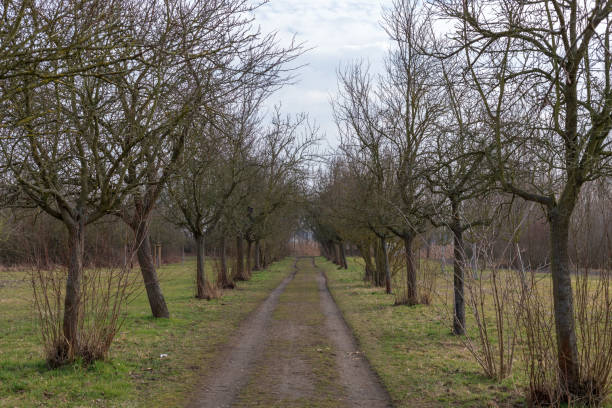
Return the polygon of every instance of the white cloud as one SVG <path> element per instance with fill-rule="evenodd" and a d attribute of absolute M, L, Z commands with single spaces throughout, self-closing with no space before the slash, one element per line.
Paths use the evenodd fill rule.
<path fill-rule="evenodd" d="M 383 0 L 379 2 L 371 0 L 315 0 L 309 1 L 287 0 L 272 0 L 257 10 L 255 14 L 256 22 L 264 32 L 276 31 L 282 41 L 288 42 L 295 34 L 296 42 L 305 42 L 305 47 L 311 49 L 297 60 L 297 65 L 308 64 L 299 71 L 299 83 L 286 87 L 273 96 L 270 102 L 271 105 L 281 102 L 284 110 L 290 112 L 308 112 L 326 134 L 327 142 L 332 146 L 337 145 L 338 140 L 329 102 L 330 98 L 336 91 L 336 71 L 339 66 L 358 59 L 370 60 L 372 72 L 379 72 L 382 68 L 382 61 L 389 43 L 386 34 L 380 25 L 382 7 L 390 6 L 391 0 Z"/>

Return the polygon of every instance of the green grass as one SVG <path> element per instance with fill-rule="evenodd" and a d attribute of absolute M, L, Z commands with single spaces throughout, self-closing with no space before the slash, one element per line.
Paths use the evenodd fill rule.
<path fill-rule="evenodd" d="M 394 296 L 385 294 L 383 288 L 373 288 L 362 282 L 363 267 L 353 259 L 349 260 L 349 270 L 338 270 L 336 266 L 318 257 L 316 262 L 325 269 L 330 289 L 346 320 L 353 330 L 365 354 L 389 391 L 397 407 L 490 407 L 524 405 L 524 400 L 520 384 L 520 374 L 508 378 L 499 383 L 484 376 L 479 366 L 460 340 L 451 333 L 449 325 L 440 315 L 440 308 L 433 306 L 394 306 Z"/>
<path fill-rule="evenodd" d="M 44 360 L 39 333 L 32 305 L 32 293 L 27 273 L 16 271 L 0 272 L 0 407 L 29 407 L 33 406 L 66 407 L 127 407 L 150 406 L 171 407 L 184 405 L 206 368 L 241 322 L 291 270 L 292 260 L 285 260 L 272 265 L 265 271 L 255 272 L 250 282 L 239 282 L 237 290 L 225 291 L 222 299 L 210 301 L 194 299 L 194 285 L 195 263 L 193 259 L 184 263 L 161 267 L 159 274 L 162 288 L 171 313 L 171 319 L 152 319 L 145 293 L 140 293 L 127 307 L 127 317 L 111 348 L 109 358 L 87 366 L 77 363 L 54 370 L 49 369 Z M 212 275 L 211 264 L 207 264 L 207 274 Z M 160 358 L 160 354 L 168 354 L 167 358 Z"/>
<path fill-rule="evenodd" d="M 525 366 L 519 351 L 514 353 L 513 370 L 510 376 L 499 382 L 485 376 L 483 371 L 460 338 L 451 334 L 452 312 L 452 265 L 447 265 L 446 277 L 438 273 L 432 305 L 394 306 L 395 296 L 385 294 L 383 288 L 373 288 L 363 282 L 363 265 L 356 259 L 349 259 L 349 270 L 341 270 L 323 258 L 317 258 L 317 263 L 325 269 L 328 277 L 330 290 L 373 367 L 377 371 L 398 407 L 513 407 L 526 405 L 527 380 Z M 489 294 L 483 310 L 493 344 L 497 346 L 494 319 L 495 310 Z M 540 300 L 544 303 L 550 302 L 551 287 L 550 276 L 537 273 L 538 290 L 541 294 Z M 477 329 L 474 319 L 466 303 L 466 325 L 469 338 L 477 339 Z M 440 272 L 440 265 L 423 262 L 423 267 Z M 485 277 L 482 281 L 487 291 L 491 290 L 489 279 Z M 593 277 L 587 282 L 595 288 L 597 277 Z M 525 346 L 518 342 L 517 349 Z M 395 279 L 393 287 L 400 283 Z M 605 407 L 612 406 L 609 400 Z"/>

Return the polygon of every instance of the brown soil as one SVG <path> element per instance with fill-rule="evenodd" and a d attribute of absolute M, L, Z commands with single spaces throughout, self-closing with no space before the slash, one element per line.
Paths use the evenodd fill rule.
<path fill-rule="evenodd" d="M 352 334 L 328 290 L 323 272 L 315 266 L 314 258 L 300 258 L 295 261 L 294 270 L 241 326 L 235 336 L 221 353 L 216 363 L 205 372 L 202 384 L 195 393 L 188 407 L 392 407 L 389 396 L 359 350 Z"/>

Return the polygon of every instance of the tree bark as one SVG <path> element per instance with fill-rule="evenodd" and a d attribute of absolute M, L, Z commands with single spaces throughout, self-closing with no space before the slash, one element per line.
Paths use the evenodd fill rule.
<path fill-rule="evenodd" d="M 385 267 L 384 254 L 382 248 L 381 242 L 382 241 L 378 240 L 375 246 L 375 258 L 376 266 L 374 278 L 374 282 L 375 286 L 380 287 L 384 286 L 386 278 L 385 273 Z"/>
<path fill-rule="evenodd" d="M 63 332 L 68 349 L 66 351 L 68 357 L 79 349 L 79 326 L 81 310 L 81 286 L 83 274 L 84 240 L 85 227 L 83 221 L 79 220 L 67 226 L 69 237 L 69 253 L 70 253 L 64 303 Z"/>
<path fill-rule="evenodd" d="M 265 245 L 265 241 L 262 245 L 261 243 L 259 249 L 260 265 L 262 269 L 265 269 L 267 267 L 268 263 L 267 255 Z"/>
<path fill-rule="evenodd" d="M 384 264 L 385 278 L 385 290 L 387 294 L 391 294 L 391 277 L 388 258 L 388 253 L 386 244 L 386 240 L 385 236 L 380 238 L 383 255 Z"/>
<path fill-rule="evenodd" d="M 345 248 L 344 243 L 341 242 L 339 245 L 340 247 L 340 251 L 341 267 L 345 269 L 348 269 L 347 261 L 346 256 L 346 252 Z"/>
<path fill-rule="evenodd" d="M 138 246 L 137 255 L 147 294 L 151 310 L 154 317 L 159 318 L 169 318 L 169 312 L 163 295 L 159 283 L 154 263 L 151 254 L 151 247 L 150 238 L 148 232 L 148 225 L 142 222 L 138 229 L 137 238 L 140 245 Z"/>
<path fill-rule="evenodd" d="M 205 261 L 205 239 L 203 234 L 197 234 L 195 238 L 196 242 L 196 259 L 197 263 L 196 276 L 196 291 L 197 289 L 196 297 L 200 299 L 204 299 L 208 298 L 206 291 Z"/>
<path fill-rule="evenodd" d="M 218 286 L 223 289 L 233 289 L 235 286 L 231 278 L 228 273 L 227 266 L 226 241 L 225 235 L 223 236 L 221 242 L 221 267 L 218 273 Z"/>
<path fill-rule="evenodd" d="M 357 247 L 363 259 L 364 259 L 365 267 L 364 281 L 374 283 L 374 271 L 375 269 L 372 260 L 370 250 L 370 245 L 368 244 L 362 245 L 364 244 L 358 244 Z"/>
<path fill-rule="evenodd" d="M 331 241 L 326 241 L 325 248 L 326 256 L 329 261 L 333 263 L 334 263 L 334 249 L 330 242 Z"/>
<path fill-rule="evenodd" d="M 407 303 L 410 305 L 414 305 L 418 303 L 417 288 L 417 282 L 416 269 L 414 261 L 414 257 L 412 248 L 414 239 L 414 235 L 410 234 L 403 237 L 405 249 L 406 267 L 406 275 Z"/>
<path fill-rule="evenodd" d="M 254 270 L 257 271 L 261 270 L 260 248 L 260 241 L 256 239 L 255 243 L 254 256 Z"/>
<path fill-rule="evenodd" d="M 243 239 L 239 234 L 236 238 L 236 271 L 235 275 L 237 280 L 246 281 L 250 278 L 245 271 L 244 264 L 244 250 Z"/>
<path fill-rule="evenodd" d="M 252 273 L 252 260 L 251 256 L 252 250 L 252 242 L 251 240 L 247 240 L 246 259 L 246 269 L 247 273 L 250 277 Z"/>
<path fill-rule="evenodd" d="M 463 241 L 463 231 L 459 223 L 461 221 L 456 217 L 451 228 L 453 234 L 454 244 L 453 250 L 454 258 L 453 262 L 454 280 L 454 306 L 453 333 L 456 335 L 465 335 L 465 313 L 464 290 L 464 285 L 465 251 Z"/>
<path fill-rule="evenodd" d="M 567 391 L 571 393 L 578 390 L 580 386 L 579 371 L 579 364 L 574 316 L 573 299 L 568 251 L 569 226 L 571 211 L 561 211 L 559 207 L 549 210 L 551 251 L 551 267 L 552 277 L 556 335 L 561 383 L 561 387 L 567 387 Z"/>

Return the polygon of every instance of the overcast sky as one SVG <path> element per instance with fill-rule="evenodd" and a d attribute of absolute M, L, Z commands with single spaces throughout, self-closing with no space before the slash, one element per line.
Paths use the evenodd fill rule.
<path fill-rule="evenodd" d="M 256 11 L 256 21 L 265 33 L 276 30 L 284 41 L 289 41 L 294 34 L 298 42 L 305 42 L 306 48 L 312 48 L 298 60 L 298 65 L 308 64 L 299 71 L 298 83 L 283 89 L 273 96 L 270 102 L 271 106 L 281 101 L 284 113 L 308 112 L 326 135 L 326 144 L 333 148 L 338 142 L 337 132 L 333 122 L 330 98 L 337 90 L 336 71 L 339 66 L 361 58 L 370 61 L 371 71 L 376 72 L 382 69 L 382 60 L 388 46 L 386 34 L 380 25 L 382 6 L 390 6 L 391 0 L 272 0 Z"/>

